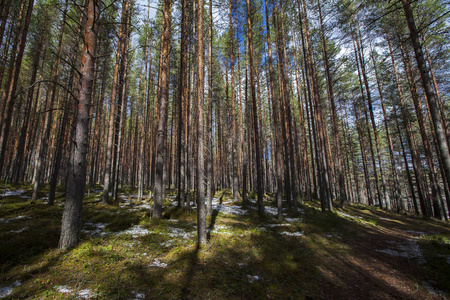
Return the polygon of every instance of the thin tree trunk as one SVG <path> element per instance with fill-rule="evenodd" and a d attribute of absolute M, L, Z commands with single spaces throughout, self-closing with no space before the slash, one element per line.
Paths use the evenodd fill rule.
<path fill-rule="evenodd" d="M 198 242 L 198 246 L 201 247 L 205 245 L 207 241 L 206 230 L 206 214 L 205 207 L 204 184 L 204 107 L 204 39 L 203 24 L 204 4 L 203 0 L 197 0 L 198 5 L 197 24 L 198 44 L 197 53 L 197 74 L 198 78 L 197 83 L 197 112 L 198 110 L 197 118 L 198 122 L 197 135 L 197 222 Z"/>
<path fill-rule="evenodd" d="M 208 107 L 207 130 L 207 143 L 208 153 L 207 166 L 206 170 L 207 174 L 207 214 L 209 217 L 212 213 L 212 200 L 214 193 L 213 170 L 213 155 L 212 132 L 212 105 L 213 107 L 212 98 L 213 94 L 212 73 L 212 58 L 213 28 L 213 21 L 212 4 L 211 0 L 209 2 L 209 15 L 208 38 Z M 237 149 L 237 144 L 235 144 L 235 145 Z"/>
<path fill-rule="evenodd" d="M 152 214 L 153 218 L 158 219 L 162 218 L 162 203 L 165 197 L 164 174 L 164 165 L 166 161 L 165 133 L 166 133 L 167 112 L 169 89 L 170 46 L 171 38 L 171 24 L 172 2 L 171 0 L 164 0 L 163 21 L 163 30 L 161 38 L 161 44 L 160 77 L 160 91 L 158 95 L 159 107 L 159 117 L 157 137 L 157 145 L 156 172 L 154 192 L 154 206 Z"/>
<path fill-rule="evenodd" d="M 108 131 L 106 146 L 106 161 L 104 178 L 103 195 L 102 201 L 105 205 L 109 203 L 109 192 L 114 179 L 112 175 L 113 161 L 113 155 L 115 126 L 115 122 L 117 111 L 117 106 L 120 92 L 118 87 L 119 83 L 120 69 L 121 59 L 123 55 L 124 40 L 127 17 L 127 12 L 128 0 L 123 0 L 122 5 L 121 25 L 119 31 L 118 47 L 117 51 L 113 77 L 113 81 L 111 95 L 110 112 L 109 116 Z"/>
<path fill-rule="evenodd" d="M 259 137 L 258 120 L 256 100 L 255 81 L 254 75 L 253 48 L 252 23 L 251 0 L 246 0 L 247 6 L 247 40 L 249 47 L 248 51 L 249 61 L 249 66 L 250 86 L 252 101 L 253 127 L 254 141 L 256 156 L 256 170 L 257 176 L 258 212 L 260 215 L 264 214 L 263 191 L 262 181 L 263 179 L 261 161 L 260 142 Z"/>

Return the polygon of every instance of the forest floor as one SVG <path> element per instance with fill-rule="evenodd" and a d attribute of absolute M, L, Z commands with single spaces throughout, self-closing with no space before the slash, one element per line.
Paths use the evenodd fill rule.
<path fill-rule="evenodd" d="M 48 207 L 45 189 L 37 202 L 30 202 L 31 186 L 12 187 L 4 185 L 0 190 L 0 298 L 17 299 L 306 299 L 446 299 L 450 294 L 450 225 L 444 222 L 384 212 L 374 207 L 351 205 L 344 209 L 323 213 L 318 203 L 306 202 L 300 205 L 300 212 L 296 214 L 286 211 L 284 221 L 275 220 L 276 209 L 270 195 L 265 198 L 266 216 L 258 217 L 254 199 L 250 209 L 244 211 L 239 203 L 232 203 L 230 191 L 219 191 L 215 194 L 213 215 L 207 219 L 209 244 L 201 250 L 196 249 L 196 212 L 176 208 L 175 195 L 169 191 L 164 206 L 164 219 L 156 221 L 150 219 L 151 200 L 137 201 L 133 191 L 122 190 L 120 202 L 113 205 L 102 205 L 100 188 L 89 193 L 84 199 L 82 240 L 76 248 L 69 251 L 57 250 L 64 195 L 60 189 L 55 206 Z"/>

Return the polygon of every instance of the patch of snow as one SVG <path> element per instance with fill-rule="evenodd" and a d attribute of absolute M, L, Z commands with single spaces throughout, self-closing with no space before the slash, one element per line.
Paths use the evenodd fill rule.
<path fill-rule="evenodd" d="M 292 223 L 296 222 L 300 223 L 302 222 L 302 218 L 285 218 L 286 221 Z"/>
<path fill-rule="evenodd" d="M 407 259 L 408 255 L 407 252 L 400 252 L 395 250 L 389 249 L 382 249 L 380 250 L 374 250 L 377 252 L 388 254 L 388 255 L 396 257 L 406 257 Z"/>
<path fill-rule="evenodd" d="M 145 294 L 137 293 L 138 292 L 133 292 L 134 295 L 135 293 L 135 299 L 145 299 Z"/>
<path fill-rule="evenodd" d="M 247 264 L 245 263 L 237 263 L 237 265 L 241 268 Z"/>
<path fill-rule="evenodd" d="M 0 298 L 4 298 L 8 296 L 12 293 L 15 288 L 21 285 L 21 283 L 20 281 L 16 281 L 11 284 L 11 285 L 0 288 Z"/>
<path fill-rule="evenodd" d="M 156 259 L 149 265 L 155 267 L 166 268 L 167 266 L 167 264 L 162 262 L 161 263 L 159 259 Z"/>
<path fill-rule="evenodd" d="M 170 240 L 169 240 L 160 244 L 161 246 L 165 247 L 169 247 L 173 245 L 173 242 L 176 241 L 172 239 Z"/>
<path fill-rule="evenodd" d="M 172 227 L 168 229 L 170 231 L 167 235 L 173 238 L 181 238 L 179 237 L 186 239 L 190 239 L 193 234 L 193 232 L 191 232 L 189 233 L 184 230 L 179 228 L 174 228 Z M 161 234 L 163 234 L 162 232 Z"/>
<path fill-rule="evenodd" d="M 406 230 L 404 231 L 413 235 L 419 236 L 423 235 L 427 235 L 426 234 L 425 232 L 410 230 Z"/>
<path fill-rule="evenodd" d="M 102 232 L 104 228 L 109 224 L 105 223 L 94 223 L 89 222 L 85 223 L 85 226 L 93 227 L 95 229 L 83 229 L 82 232 L 91 236 L 103 235 L 101 236 L 103 236 L 107 234 L 107 233 Z"/>
<path fill-rule="evenodd" d="M 128 234 L 130 235 L 134 238 L 151 234 L 152 232 L 147 229 L 142 228 L 142 226 L 138 225 L 136 225 L 124 231 L 118 232 L 115 234 L 118 235 Z"/>
<path fill-rule="evenodd" d="M 427 262 L 426 261 L 420 248 L 420 247 L 415 240 L 408 239 L 403 243 L 398 243 L 394 241 L 389 241 L 387 242 L 393 245 L 397 248 L 397 250 L 387 249 L 375 250 L 375 251 L 387 254 L 391 256 L 400 257 L 404 257 L 410 259 L 414 259 L 416 260 L 418 264 L 424 264 Z"/>
<path fill-rule="evenodd" d="M 153 207 L 150 205 L 146 204 L 143 204 L 138 206 L 140 209 L 144 209 L 151 210 Z"/>
<path fill-rule="evenodd" d="M 247 275 L 248 281 L 251 283 L 253 283 L 259 280 L 260 278 L 260 277 L 256 275 L 252 276 L 253 275 Z"/>
<path fill-rule="evenodd" d="M 325 236 L 329 238 L 333 237 L 333 235 L 328 233 L 325 235 Z"/>
<path fill-rule="evenodd" d="M 9 221 L 23 220 L 27 219 L 31 219 L 31 218 L 27 216 L 23 216 L 22 215 L 15 217 L 6 219 L 2 218 L 0 218 L 0 223 L 6 223 L 4 224 L 11 222 Z"/>
<path fill-rule="evenodd" d="M 208 228 L 207 231 L 207 233 L 215 232 L 215 233 L 231 235 L 233 234 L 229 231 L 231 228 L 231 227 L 223 225 L 215 225 L 212 229 Z"/>
<path fill-rule="evenodd" d="M 266 206 L 265 209 L 268 213 L 273 215 L 276 216 L 278 215 L 278 209 L 274 207 L 268 206 Z"/>
<path fill-rule="evenodd" d="M 302 231 L 300 232 L 281 232 L 280 234 L 284 235 L 293 236 L 303 236 L 304 234 L 304 232 Z"/>
<path fill-rule="evenodd" d="M 29 229 L 29 227 L 27 226 L 24 227 L 18 230 L 12 230 L 7 233 L 12 233 L 17 234 L 21 233 Z"/>
<path fill-rule="evenodd" d="M 343 217 L 346 217 L 352 219 L 362 219 L 362 217 L 360 216 L 353 216 L 343 212 L 337 211 L 336 212 L 337 214 Z"/>
<path fill-rule="evenodd" d="M 1 195 L 2 197 L 15 196 L 19 196 L 27 191 L 23 190 L 5 190 L 3 194 Z"/>
<path fill-rule="evenodd" d="M 270 228 L 279 227 L 291 226 L 291 224 L 285 223 L 281 224 L 266 224 L 265 226 Z"/>
<path fill-rule="evenodd" d="M 72 293 L 73 291 L 74 290 L 70 289 L 66 286 L 57 286 L 56 288 L 57 292 L 64 293 Z"/>
<path fill-rule="evenodd" d="M 80 290 L 77 294 L 79 295 L 77 296 L 83 299 L 90 299 L 97 296 L 96 295 L 96 294 L 90 290 L 88 289 L 83 289 L 85 290 Z"/>
<path fill-rule="evenodd" d="M 243 209 L 239 206 L 230 205 L 232 206 L 226 206 L 219 204 L 217 205 L 213 205 L 213 209 L 214 209 L 224 214 L 229 215 L 245 215 L 247 212 L 248 211 Z"/>

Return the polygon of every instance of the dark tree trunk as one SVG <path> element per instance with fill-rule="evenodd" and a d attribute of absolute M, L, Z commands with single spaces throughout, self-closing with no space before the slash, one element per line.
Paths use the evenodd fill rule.
<path fill-rule="evenodd" d="M 100 11 L 100 0 L 89 0 L 87 8 L 87 19 L 84 37 L 84 45 L 82 51 L 82 57 L 80 69 L 81 77 L 78 98 L 78 108 L 76 117 L 74 142 L 77 147 L 73 147 L 67 185 L 66 198 L 62 220 L 61 233 L 59 243 L 59 249 L 65 249 L 73 248 L 78 243 L 81 229 L 82 203 L 86 181 L 87 157 L 89 142 L 88 130 L 89 126 L 90 104 L 91 99 L 94 70 L 94 63 L 98 26 L 97 22 Z"/>

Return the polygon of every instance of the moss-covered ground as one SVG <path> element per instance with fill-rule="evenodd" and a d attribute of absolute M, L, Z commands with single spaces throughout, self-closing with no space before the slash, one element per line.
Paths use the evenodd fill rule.
<path fill-rule="evenodd" d="M 241 209 L 241 203 L 232 203 L 230 190 L 218 191 L 215 196 L 213 213 L 207 220 L 209 244 L 200 250 L 196 246 L 196 216 L 195 207 L 191 210 L 177 208 L 174 193 L 168 190 L 162 220 L 150 219 L 151 199 L 137 200 L 133 189 L 122 190 L 120 202 L 109 205 L 101 205 L 101 187 L 95 187 L 85 196 L 83 210 L 83 228 L 81 241 L 77 247 L 68 251 L 61 251 L 57 249 L 64 198 L 64 190 L 60 189 L 54 206 L 46 205 L 46 189 L 35 203 L 30 201 L 31 186 L 16 187 L 4 186 L 0 189 L 0 296 L 12 299 L 438 299 L 450 296 L 450 226 L 444 222 L 388 213 L 373 207 L 353 205 L 330 212 L 321 212 L 319 203 L 307 202 L 300 205 L 299 213 L 285 210 L 285 218 L 282 222 L 275 218 L 273 198 L 269 195 L 265 196 L 266 215 L 262 217 L 257 214 L 255 201 L 248 210 Z"/>

